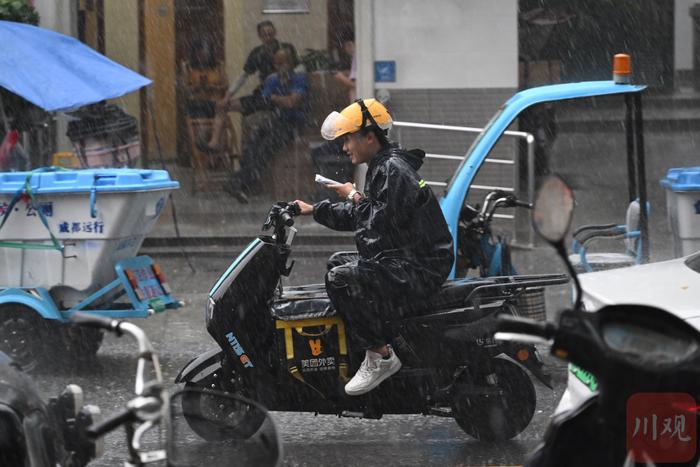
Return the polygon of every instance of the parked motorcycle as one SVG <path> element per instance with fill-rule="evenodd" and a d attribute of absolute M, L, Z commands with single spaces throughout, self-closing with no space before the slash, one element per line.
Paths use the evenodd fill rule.
<path fill-rule="evenodd" d="M 121 426 L 125 428 L 128 454 L 123 465 L 130 467 L 142 467 L 152 463 L 165 461 L 168 466 L 237 466 L 277 466 L 281 462 L 282 447 L 273 422 L 266 409 L 257 403 L 239 396 L 200 388 L 187 388 L 170 395 L 163 383 L 158 357 L 145 333 L 132 323 L 89 314 L 75 313 L 71 318 L 72 323 L 105 330 L 120 336 L 126 333 L 136 340 L 138 347 L 138 360 L 135 384 L 135 397 L 128 401 L 124 410 L 88 427 L 85 432 L 93 439 L 99 439 L 109 432 Z M 217 439 L 204 439 L 196 434 L 198 425 L 216 427 Z M 249 423 L 245 432 L 246 439 L 242 441 L 240 420 L 228 416 L 232 413 L 245 414 Z M 191 409 L 193 400 L 197 402 L 196 410 Z M 165 448 L 161 439 L 165 439 Z"/>
<path fill-rule="evenodd" d="M 100 419 L 99 408 L 91 405 L 83 406 L 83 393 L 78 385 L 69 385 L 58 397 L 50 399 L 48 405 L 43 401 L 33 380 L 20 369 L 7 355 L 0 352 L 0 465 L 18 467 L 83 467 L 92 459 L 102 454 L 102 443 L 91 440 L 86 433 L 87 426 Z"/>
<path fill-rule="evenodd" d="M 457 277 L 466 277 L 471 269 L 476 269 L 481 277 L 513 275 L 519 274 L 511 260 L 511 246 L 506 238 L 495 235 L 491 227 L 493 219 L 498 216 L 497 211 L 503 209 L 522 208 L 531 209 L 530 203 L 519 200 L 514 194 L 499 190 L 488 192 L 481 206 L 464 205 L 461 211 L 458 227 L 458 232 L 456 272 Z M 516 306 L 518 315 L 544 321 L 546 317 L 546 304 L 545 289 L 541 287 L 532 287 L 519 296 Z M 549 374 L 543 373 L 548 378 Z"/>
<path fill-rule="evenodd" d="M 576 299 L 573 309 L 562 311 L 558 323 L 545 323 L 505 316 L 499 318 L 497 340 L 524 341 L 538 340 L 550 343 L 552 354 L 581 368 L 595 377 L 597 393 L 577 408 L 554 417 L 545 435 L 543 444 L 525 464 L 532 467 L 565 466 L 631 466 L 640 463 L 647 465 L 697 465 L 700 455 L 696 431 L 698 402 L 697 397 L 700 392 L 700 333 L 685 321 L 662 309 L 636 304 L 607 306 L 596 312 L 585 312 L 581 305 L 581 289 L 572 264 L 568 261 L 563 240 L 570 226 L 574 203 L 571 189 L 557 176 L 544 181 L 536 201 L 533 216 L 533 225 L 543 238 L 553 245 L 566 263 L 576 283 Z M 630 291 L 632 302 L 635 291 Z"/>
<path fill-rule="evenodd" d="M 478 269 L 480 276 L 484 277 L 510 275 L 518 274 L 511 261 L 510 246 L 506 240 L 493 234 L 491 224 L 498 209 L 519 207 L 528 209 L 532 206 L 528 202 L 520 201 L 513 193 L 506 193 L 500 189 L 487 193 L 481 206 L 464 205 L 460 214 L 458 229 L 458 276 L 466 276 L 469 269 Z"/>
<path fill-rule="evenodd" d="M 492 338 L 496 316 L 501 313 L 517 314 L 517 298 L 532 287 L 566 283 L 569 278 L 559 274 L 460 279 L 447 281 L 438 293 L 426 300 L 400 305 L 396 313 L 404 318 L 388 324 L 394 337 L 390 343 L 404 365 L 398 373 L 367 395 L 351 397 L 345 394 L 344 385 L 363 360 L 364 351 L 347 338 L 344 323 L 329 300 L 323 284 L 283 287 L 281 279 L 291 273 L 293 264 L 287 265 L 297 231 L 293 226 L 299 207 L 295 204 L 277 203 L 271 209 L 263 228 L 273 232 L 254 239 L 233 262 L 208 294 L 205 316 L 207 330 L 220 346 L 196 357 L 175 378 L 187 388 L 209 388 L 254 398 L 272 410 L 311 412 L 361 418 L 381 418 L 383 414 L 415 413 L 453 417 L 466 433 L 480 440 L 502 440 L 514 437 L 527 427 L 534 413 L 536 401 L 534 386 L 525 368 L 546 381 L 533 346 L 528 344 L 497 344 Z M 217 426 L 196 422 L 190 426 L 205 438 L 219 438 Z M 242 421 L 242 431 L 257 424 Z M 246 415 L 232 412 L 231 416 L 249 419 Z"/>

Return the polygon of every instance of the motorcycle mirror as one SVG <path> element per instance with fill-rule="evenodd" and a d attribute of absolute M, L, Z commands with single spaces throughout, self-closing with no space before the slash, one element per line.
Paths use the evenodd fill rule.
<path fill-rule="evenodd" d="M 574 282 L 576 291 L 574 309 L 581 310 L 582 290 L 575 270 L 567 254 L 564 240 L 572 222 L 574 206 L 574 198 L 573 191 L 559 175 L 549 175 L 543 181 L 537 193 L 533 207 L 531 217 L 533 228 L 540 236 L 554 247 L 565 263 Z"/>
<path fill-rule="evenodd" d="M 536 196 L 532 213 L 532 224 L 536 232 L 549 243 L 555 245 L 562 243 L 569 229 L 573 215 L 574 199 L 573 192 L 560 176 L 552 175 L 546 178 Z"/>

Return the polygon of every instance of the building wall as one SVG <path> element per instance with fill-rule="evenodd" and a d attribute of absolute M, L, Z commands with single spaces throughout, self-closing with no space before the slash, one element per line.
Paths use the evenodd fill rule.
<path fill-rule="evenodd" d="M 225 60 L 226 72 L 230 82 L 234 82 L 241 73 L 247 54 L 244 26 L 246 16 L 245 11 L 247 0 L 224 0 L 223 4 L 224 14 Z M 229 117 L 232 121 L 237 135 L 241 135 L 242 121 L 240 114 L 236 113 L 229 113 Z M 253 86 L 250 82 L 249 86 Z M 252 87 L 248 88 L 252 91 Z"/>
<path fill-rule="evenodd" d="M 119 2 L 109 1 L 104 2 L 105 46 L 106 55 L 115 61 L 139 73 L 138 46 L 138 0 L 120 0 Z M 140 120 L 140 103 L 139 92 L 133 92 L 114 100 L 117 104 L 121 106 L 131 115 Z"/>
<path fill-rule="evenodd" d="M 381 84 L 388 89 L 453 89 L 517 87 L 517 55 L 518 51 L 517 20 L 518 0 L 487 0 L 428 2 L 420 0 L 375 0 L 373 4 L 374 10 L 375 60 L 396 60 L 397 82 Z"/>
<path fill-rule="evenodd" d="M 276 25 L 278 41 L 292 43 L 300 56 L 307 49 L 327 49 L 327 4 L 325 0 L 309 0 L 310 12 L 306 14 L 262 14 L 264 0 L 225 0 L 226 17 L 225 21 L 227 32 L 227 59 L 232 54 L 235 59 L 227 63 L 230 79 L 240 76 L 245 59 L 252 48 L 260 45 L 256 25 L 263 20 L 270 20 Z M 250 92 L 258 85 L 257 78 L 248 80 L 247 85 L 239 92 L 240 96 Z M 228 41 L 229 37 L 233 38 L 235 42 Z"/>
<path fill-rule="evenodd" d="M 145 61 L 145 75 L 153 81 L 150 91 L 153 97 L 152 104 L 155 118 L 162 151 L 165 158 L 170 159 L 174 158 L 176 153 L 177 129 L 176 121 L 177 113 L 176 85 L 175 33 L 174 4 L 173 0 L 146 0 L 144 7 Z M 149 140 L 148 145 L 151 157 L 157 157 L 155 135 L 155 131 L 148 131 Z"/>
<path fill-rule="evenodd" d="M 245 8 L 246 0 L 225 0 L 223 3 L 224 12 L 225 60 L 228 76 L 231 81 L 241 74 L 247 51 L 246 46 L 246 39 L 244 30 L 245 24 Z"/>
<path fill-rule="evenodd" d="M 438 9 L 434 3 L 415 0 L 374 0 L 371 5 L 374 21 L 373 55 L 375 60 L 394 60 L 396 64 L 396 83 L 375 82 L 375 90 L 388 90 L 390 96 L 388 106 L 396 120 L 464 126 L 483 127 L 500 106 L 518 89 L 518 69 L 517 0 L 481 0 L 440 2 Z M 392 138 L 399 140 L 405 147 L 420 147 L 431 153 L 457 155 L 464 155 L 476 135 L 432 130 L 401 129 L 392 131 Z M 427 180 L 444 181 L 455 171 L 455 162 L 428 160 L 420 172 Z M 512 156 L 513 144 L 499 147 L 499 157 Z"/>
<path fill-rule="evenodd" d="M 674 45 L 674 70 L 691 70 L 693 66 L 693 22 L 688 10 L 695 4 L 698 3 L 697 0 L 675 0 L 675 9 L 674 14 L 675 18 Z"/>
<path fill-rule="evenodd" d="M 38 26 L 71 36 L 77 36 L 77 2 L 73 0 L 34 0 L 34 6 L 40 15 L 40 22 Z M 65 116 L 60 113 L 56 115 L 55 125 L 56 123 L 55 132 L 56 136 L 55 147 L 57 151 L 72 151 L 72 144 L 66 135 L 67 127 L 67 122 Z"/>
<path fill-rule="evenodd" d="M 325 0 L 309 0 L 309 14 L 272 14 L 262 13 L 264 3 L 263 0 L 246 0 L 244 13 L 242 18 L 244 29 L 245 40 L 249 49 L 259 44 L 256 25 L 263 20 L 270 20 L 275 24 L 279 40 L 292 43 L 300 53 L 306 48 L 317 49 L 325 49 L 327 45 L 327 5 Z"/>
<path fill-rule="evenodd" d="M 44 28 L 48 29 L 68 35 L 75 36 L 77 31 L 76 12 L 76 0 L 34 0 L 34 5 L 40 16 L 40 26 Z"/>

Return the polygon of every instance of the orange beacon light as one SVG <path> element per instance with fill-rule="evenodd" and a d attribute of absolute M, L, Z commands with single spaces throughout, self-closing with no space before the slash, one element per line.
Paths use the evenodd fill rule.
<path fill-rule="evenodd" d="M 632 75 L 631 60 L 630 55 L 626 54 L 615 54 L 613 61 L 613 81 L 617 84 L 630 84 Z"/>

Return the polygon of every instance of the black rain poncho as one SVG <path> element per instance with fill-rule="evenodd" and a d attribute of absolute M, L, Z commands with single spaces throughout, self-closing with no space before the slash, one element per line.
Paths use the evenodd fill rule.
<path fill-rule="evenodd" d="M 389 303 L 425 298 L 437 291 L 448 275 L 453 265 L 453 242 L 436 196 L 416 172 L 423 163 L 424 152 L 419 150 L 406 151 L 390 145 L 378 153 L 371 161 L 367 172 L 365 197 L 357 203 L 322 201 L 314 205 L 314 220 L 330 228 L 341 231 L 354 231 L 359 258 L 330 270 L 326 279 L 327 290 L 333 302 L 350 326 L 351 332 L 364 342 L 366 348 L 387 343 L 380 330 L 382 321 L 391 319 Z"/>

